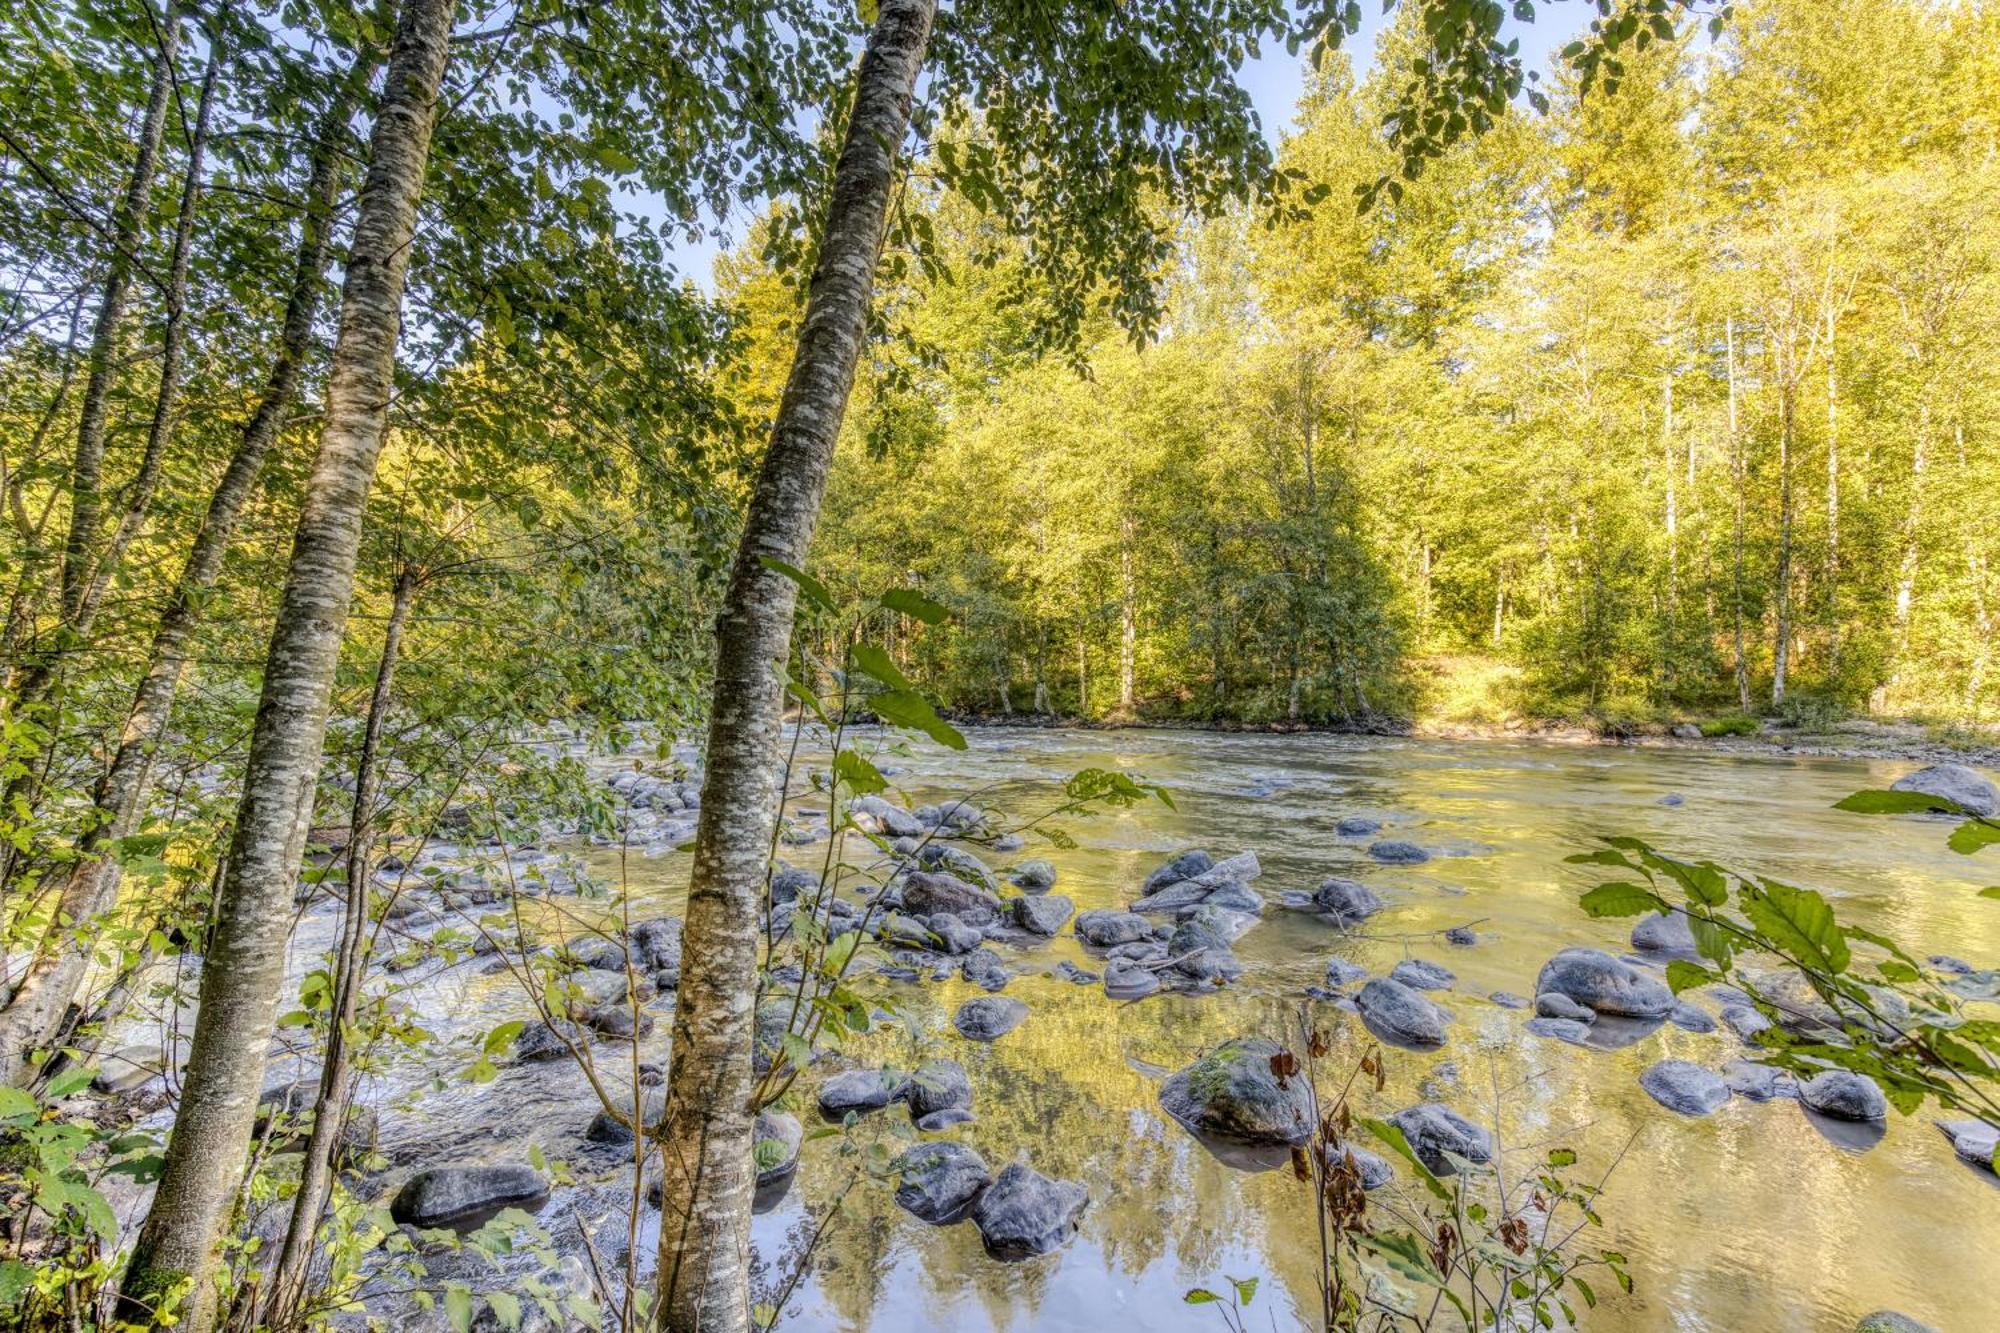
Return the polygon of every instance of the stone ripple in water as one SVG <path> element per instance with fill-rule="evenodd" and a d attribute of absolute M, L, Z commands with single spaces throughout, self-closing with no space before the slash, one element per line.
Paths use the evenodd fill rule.
<path fill-rule="evenodd" d="M 1593 1173 L 1637 1132 L 1603 1202 L 1604 1243 L 1631 1256 L 1636 1295 L 1610 1293 L 1587 1327 L 1622 1332 L 1672 1327 L 1752 1333 L 1847 1327 L 1868 1310 L 1898 1307 L 1944 1330 L 1989 1327 L 1991 1257 L 2000 1247 L 2000 1195 L 1991 1176 L 1962 1165 L 1926 1113 L 1889 1119 L 1886 1136 L 1863 1152 L 1842 1150 L 1784 1096 L 1697 1121 L 1673 1115 L 1645 1094 L 1638 1075 L 1667 1058 L 1721 1070 L 1745 1050 L 1726 1027 L 1710 1035 L 1643 1025 L 1597 1047 L 1536 1040 L 1521 1030 L 1530 1015 L 1475 998 L 1499 991 L 1530 995 L 1539 968 L 1563 946 L 1626 954 L 1632 921 L 1591 921 L 1574 904 L 1591 879 L 1562 860 L 1604 833 L 1633 833 L 1677 854 L 1715 860 L 1825 890 L 1854 922 L 1893 935 L 1921 955 L 1943 949 L 1985 968 L 2000 960 L 2000 913 L 1978 900 L 1935 824 L 1840 815 L 1828 807 L 1853 789 L 1884 786 L 1915 765 L 1523 744 L 1176 733 L 974 730 L 962 755 L 923 745 L 897 763 L 912 806 L 979 789 L 980 804 L 1026 818 L 1057 802 L 1061 777 L 1085 767 L 1120 768 L 1168 785 L 1176 801 L 1061 823 L 1082 844 L 988 858 L 1002 874 L 1029 857 L 1049 861 L 1077 912 L 1124 908 L 1160 861 L 1186 847 L 1256 851 L 1267 899 L 1341 875 L 1367 882 L 1390 905 L 1363 929 L 1381 936 L 1437 931 L 1478 920 L 1479 946 L 1451 954 L 1458 982 L 1442 1052 L 1388 1051 L 1389 1086 L 1362 1109 L 1377 1116 L 1441 1097 L 1511 1145 L 1570 1145 Z M 1289 1327 L 1315 1306 L 1310 1203 L 1286 1171 L 1246 1172 L 1221 1163 L 1160 1111 L 1155 1077 L 1236 1036 L 1286 1034 L 1298 999 L 1339 957 L 1382 977 L 1406 952 L 1401 942 L 1346 937 L 1310 914 L 1271 911 L 1233 946 L 1247 970 L 1235 986 L 1199 997 L 1163 993 L 1125 1004 L 1051 974 L 1059 962 L 1103 970 L 1067 929 L 1026 952 L 993 945 L 1021 974 L 1007 989 L 1034 1017 L 997 1044 L 966 1043 L 949 1029 L 959 1004 L 984 992 L 962 979 L 891 985 L 923 1040 L 882 1029 L 853 1053 L 853 1064 L 909 1069 L 942 1054 L 965 1064 L 980 1119 L 946 1132 L 996 1164 L 1024 1158 L 1043 1176 L 1080 1183 L 1091 1198 L 1076 1235 L 1053 1253 L 1015 1265 L 988 1257 L 973 1226 L 931 1227 L 896 1206 L 889 1188 L 856 1189 L 796 1302 L 791 1328 L 1213 1329 L 1210 1312 L 1182 1304 L 1185 1290 L 1230 1276 L 1262 1278 L 1254 1322 Z M 383 1121 L 391 1145 L 444 1144 L 434 1162 L 523 1161 L 529 1141 L 574 1160 L 591 1108 L 579 1081 L 554 1065 L 508 1070 L 483 1088 L 456 1083 Z M 831 1197 L 847 1170 L 822 1141 L 807 1143 L 791 1193 L 752 1229 L 762 1256 L 782 1255 L 813 1201 Z M 505 978 L 468 976 L 418 1007 L 445 1034 L 475 1032 L 526 1011 Z M 677 912 L 686 857 L 630 857 L 631 876 L 662 912 Z M 1370 1040 L 1354 1014 L 1316 1003 L 1338 1063 Z M 1374 863 L 1366 848 L 1384 838 L 1449 853 L 1409 867 Z M 372 1090 L 383 1101 L 434 1072 L 402 1070 Z M 1341 819 L 1380 820 L 1365 838 L 1339 836 Z M 648 1040 L 648 1059 L 663 1058 L 667 1023 Z M 599 851 L 593 868 L 616 878 L 617 857 Z"/>

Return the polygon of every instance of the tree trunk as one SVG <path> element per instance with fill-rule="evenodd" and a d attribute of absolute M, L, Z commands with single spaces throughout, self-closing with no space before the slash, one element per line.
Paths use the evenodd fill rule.
<path fill-rule="evenodd" d="M 160 42 L 134 164 L 125 195 L 112 223 L 112 249 L 89 354 L 87 377 L 70 480 L 71 512 L 61 572 L 61 595 L 65 624 L 76 617 L 89 586 L 102 502 L 102 471 L 111 384 L 118 371 L 120 331 L 155 174 L 167 106 L 172 93 L 180 24 L 171 4 L 165 22 L 159 25 Z"/>
<path fill-rule="evenodd" d="M 737 1333 L 748 1328 L 749 1217 L 754 1183 L 752 1046 L 759 906 L 775 822 L 782 665 L 788 660 L 796 587 L 764 562 L 804 564 L 866 328 L 901 143 L 935 13 L 935 0 L 883 0 L 862 60 L 793 364 L 751 502 L 729 586 L 718 614 L 716 668 L 701 807 L 683 935 L 687 963 L 677 997 L 661 1156 L 663 1181 L 657 1321 L 673 1333 Z"/>
<path fill-rule="evenodd" d="M 1136 590 L 1133 557 L 1134 522 L 1128 513 L 1121 520 L 1119 555 L 1120 563 L 1120 614 L 1119 711 L 1128 716 L 1134 711 L 1136 662 Z"/>
<path fill-rule="evenodd" d="M 1774 582 L 1776 609 L 1773 678 L 1771 701 L 1775 708 L 1785 700 L 1791 648 L 1792 616 L 1791 580 L 1794 515 L 1792 475 L 1792 455 L 1794 451 L 1795 402 L 1794 395 L 1795 383 L 1789 366 L 1779 369 L 1779 462 L 1780 518 L 1779 543 Z"/>
<path fill-rule="evenodd" d="M 310 170 L 301 238 L 277 354 L 263 394 L 214 493 L 187 560 L 160 616 L 145 673 L 136 689 L 115 753 L 94 794 L 95 814 L 61 889 L 60 918 L 73 924 L 67 932 L 51 932 L 37 952 L 0 1019 L 0 1084 L 20 1083 L 30 1051 L 50 1044 L 85 975 L 92 945 L 90 924 L 115 902 L 121 869 L 106 850 L 133 831 L 150 775 L 152 761 L 169 722 L 204 595 L 216 582 L 238 521 L 254 489 L 265 458 L 296 401 L 321 300 L 332 243 L 332 212 L 342 176 L 340 142 L 351 113 L 353 90 L 366 83 L 375 62 L 363 60 L 338 92 L 322 123 Z"/>
<path fill-rule="evenodd" d="M 1894 607 L 1895 654 L 1891 675 L 1892 685 L 1901 674 L 1908 657 L 1910 628 L 1913 610 L 1914 586 L 1920 563 L 1922 507 L 1930 428 L 1930 408 L 1927 402 L 1920 409 L 1913 447 L 1909 497 L 1904 517 L 1898 578 Z"/>
<path fill-rule="evenodd" d="M 1738 386 L 1732 316 L 1725 323 L 1728 400 L 1727 426 L 1731 447 L 1731 462 L 1735 495 L 1734 516 L 1732 593 L 1734 641 L 1734 669 L 1740 708 L 1747 714 L 1751 709 L 1751 699 L 1748 674 L 1744 598 L 1746 470 L 1738 413 Z"/>
<path fill-rule="evenodd" d="M 272 1275 L 267 1304 L 258 1323 L 280 1330 L 291 1325 L 300 1311 L 313 1259 L 315 1233 L 331 1192 L 335 1163 L 352 1092 L 350 1030 L 356 1013 L 368 956 L 368 889 L 381 780 L 379 746 L 386 722 L 404 629 L 419 585 L 414 571 L 406 569 L 398 573 L 363 735 L 345 859 L 345 910 L 334 965 L 334 981 L 326 1047 L 312 1121 L 290 1219 Z"/>
<path fill-rule="evenodd" d="M 1826 609 L 1829 645 L 1829 663 L 1837 663 L 1840 639 L 1839 588 L 1840 564 L 1840 515 L 1837 374 L 1835 355 L 1836 313 L 1829 302 L 1825 322 L 1827 465 L 1827 509 L 1828 543 L 1826 562 Z"/>
<path fill-rule="evenodd" d="M 1668 558 L 1668 575 L 1666 593 L 1666 632 L 1663 647 L 1663 676 L 1670 694 L 1675 684 L 1675 658 L 1678 642 L 1679 528 L 1678 496 L 1676 488 L 1674 375 L 1670 367 L 1663 378 L 1662 393 L 1663 430 L 1662 440 L 1665 487 L 1664 527 Z"/>
<path fill-rule="evenodd" d="M 406 273 L 429 152 L 454 7 L 452 0 L 405 0 L 399 19 L 351 246 L 319 449 L 309 480 L 267 661 L 229 862 L 207 948 L 188 1072 L 156 1196 L 137 1241 L 121 1302 L 128 1317 L 138 1318 L 187 1282 L 186 1327 L 204 1329 L 214 1314 L 212 1272 L 221 1229 L 242 1172 L 273 1025 L 291 905 L 322 754 L 331 687 L 352 589 L 363 511 L 386 431 Z"/>

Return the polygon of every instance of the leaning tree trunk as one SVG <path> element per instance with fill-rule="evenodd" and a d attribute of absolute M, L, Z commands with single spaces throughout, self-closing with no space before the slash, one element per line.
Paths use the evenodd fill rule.
<path fill-rule="evenodd" d="M 775 818 L 783 664 L 788 660 L 796 587 L 766 562 L 804 563 L 865 332 L 901 140 L 935 12 L 935 0 L 884 0 L 863 57 L 793 364 L 747 516 L 730 583 L 717 618 L 717 658 L 701 808 L 683 936 L 687 965 L 678 992 L 662 1149 L 663 1192 L 657 1320 L 672 1333 L 734 1333 L 748 1328 L 749 1221 L 754 1180 L 752 1051 L 758 912 Z"/>
<path fill-rule="evenodd" d="M 264 674 L 229 861 L 207 947 L 188 1071 L 158 1190 L 135 1247 L 121 1301 L 127 1317 L 141 1318 L 187 1283 L 185 1326 L 205 1329 L 214 1312 L 213 1270 L 222 1226 L 243 1170 L 284 968 L 289 915 L 322 754 L 332 684 L 353 584 L 364 507 L 386 430 L 406 273 L 429 152 L 454 8 L 452 0 L 405 0 L 395 37 L 352 240 L 319 449 L 308 483 Z"/>
<path fill-rule="evenodd" d="M 223 560 L 269 451 L 296 402 L 319 310 L 332 243 L 332 212 L 343 174 L 340 141 L 352 111 L 353 89 L 365 84 L 375 61 L 363 59 L 337 94 L 323 121 L 310 168 L 301 237 L 279 345 L 263 395 L 245 427 L 157 625 L 146 671 L 135 691 L 116 750 L 94 793 L 95 815 L 60 890 L 60 919 L 73 923 L 69 932 L 52 935 L 34 956 L 0 1018 L 0 1084 L 18 1084 L 27 1072 L 28 1055 L 60 1041 L 60 1028 L 87 970 L 92 944 L 90 925 L 115 902 L 121 870 L 108 849 L 132 831 L 159 743 L 167 727 L 205 595 L 219 577 Z"/>
<path fill-rule="evenodd" d="M 419 584 L 414 570 L 405 569 L 397 577 L 361 745 L 345 860 L 345 911 L 334 963 L 335 980 L 328 1021 L 328 1036 L 310 1130 L 288 1227 L 272 1275 L 269 1296 L 258 1323 L 277 1330 L 292 1326 L 302 1305 L 313 1260 L 316 1230 L 331 1193 L 335 1162 L 351 1100 L 353 1053 L 349 1034 L 358 1006 L 368 954 L 368 893 L 375 828 L 375 808 L 381 794 L 381 747 L 404 630 Z"/>

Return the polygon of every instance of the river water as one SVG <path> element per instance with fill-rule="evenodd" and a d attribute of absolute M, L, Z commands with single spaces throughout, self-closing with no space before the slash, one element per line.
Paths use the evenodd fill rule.
<path fill-rule="evenodd" d="M 1616 1050 L 1578 1047 L 1524 1033 L 1526 1015 L 1487 1000 L 1494 990 L 1530 995 L 1540 964 L 1566 944 L 1625 951 L 1630 921 L 1592 921 L 1575 904 L 1596 877 L 1563 859 L 1607 834 L 1637 834 L 1665 851 L 1820 888 L 1847 920 L 1893 936 L 1916 954 L 1945 951 L 1987 968 L 2000 961 L 2000 905 L 1974 896 L 2000 870 L 1948 852 L 1939 823 L 1845 815 L 1829 807 L 1850 790 L 1886 785 L 1912 764 L 1510 743 L 995 729 L 970 732 L 970 749 L 881 756 L 912 804 L 964 795 L 1022 821 L 1055 804 L 1063 778 L 1084 767 L 1117 768 L 1166 785 L 1174 800 L 1060 822 L 1080 846 L 1068 851 L 1036 843 L 993 864 L 1046 857 L 1079 910 L 1126 905 L 1150 869 L 1180 848 L 1257 852 L 1267 899 L 1336 874 L 1362 878 L 1389 902 L 1358 939 L 1275 907 L 1236 944 L 1246 975 L 1223 992 L 1119 1002 L 1046 973 L 1059 958 L 1098 968 L 1068 932 L 1034 950 L 1002 951 L 1022 974 L 1005 991 L 1032 1008 L 1024 1025 L 989 1046 L 962 1039 L 949 1024 L 958 1003 L 983 992 L 964 982 L 867 982 L 902 1005 L 908 1025 L 873 1037 L 855 1060 L 899 1066 L 948 1055 L 970 1071 L 978 1122 L 947 1131 L 998 1167 L 1018 1157 L 1090 1191 L 1080 1233 L 1056 1253 L 1018 1264 L 988 1258 L 971 1223 L 934 1228 L 899 1210 L 881 1184 L 856 1185 L 784 1316 L 786 1329 L 1220 1330 L 1215 1309 L 1183 1302 L 1190 1287 L 1259 1278 L 1250 1327 L 1292 1328 L 1315 1307 L 1316 1236 L 1309 1194 L 1286 1170 L 1253 1172 L 1222 1163 L 1158 1110 L 1157 1079 L 1225 1038 L 1254 1033 L 1294 1040 L 1303 991 L 1339 956 L 1381 975 L 1404 956 L 1437 960 L 1455 971 L 1448 1044 L 1433 1054 L 1388 1051 L 1387 1088 L 1362 1103 L 1377 1116 L 1432 1097 L 1495 1129 L 1519 1170 L 1558 1145 L 1578 1152 L 1580 1182 L 1612 1166 L 1597 1244 L 1629 1255 L 1634 1292 L 1594 1280 L 1605 1301 L 1585 1328 L 1746 1333 L 1846 1329 L 1864 1312 L 1891 1306 L 1949 1331 L 1999 1328 L 2000 1186 L 1956 1160 L 1924 1108 L 1871 1145 L 1830 1138 L 1791 1100 L 1733 1101 L 1703 1120 L 1678 1118 L 1641 1092 L 1638 1074 L 1668 1055 L 1718 1069 L 1745 1051 L 1727 1028 L 1703 1036 L 1668 1025 Z M 467 1085 L 439 1058 L 377 1078 L 390 1156 L 401 1163 L 524 1160 L 530 1143 L 571 1164 L 584 1186 L 556 1192 L 543 1217 L 616 1172 L 583 1148 L 581 1130 L 595 1108 L 575 1073 L 543 1064 Z M 510 979 L 463 969 L 420 983 L 410 997 L 434 1031 L 461 1043 L 528 1008 Z M 810 1142 L 789 1193 L 754 1225 L 760 1261 L 773 1266 L 798 1247 L 813 1205 L 837 1193 L 849 1170 L 829 1139 Z M 688 858 L 663 847 L 622 855 L 591 849 L 595 870 L 672 911 Z M 1334 825 L 1358 814 L 1435 853 L 1421 866 L 1378 866 Z M 1338 1064 L 1369 1041 L 1353 1014 L 1315 1002 Z M 1421 935 L 1471 923 L 1479 942 L 1463 948 Z M 785 853 L 817 868 L 821 845 Z M 665 1021 L 647 1049 L 664 1052 Z"/>

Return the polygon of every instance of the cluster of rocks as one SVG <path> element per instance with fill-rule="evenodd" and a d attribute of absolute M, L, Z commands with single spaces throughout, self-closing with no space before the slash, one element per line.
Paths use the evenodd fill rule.
<path fill-rule="evenodd" d="M 1090 1199 L 1086 1188 L 1075 1182 L 1049 1178 L 1021 1160 L 1011 1163 L 994 1176 L 977 1150 L 954 1142 L 938 1141 L 919 1144 L 903 1153 L 894 1164 L 899 1183 L 894 1196 L 898 1205 L 925 1222 L 943 1226 L 969 1219 L 978 1230 L 988 1253 L 1002 1260 L 1027 1259 L 1056 1249 L 1074 1234 Z"/>
<path fill-rule="evenodd" d="M 829 1076 L 821 1085 L 817 1097 L 819 1112 L 830 1121 L 842 1121 L 849 1115 L 864 1115 L 897 1103 L 905 1104 L 912 1122 L 919 1130 L 934 1131 L 973 1120 L 971 1082 L 964 1068 L 955 1061 L 939 1058 L 926 1061 L 910 1073 L 888 1068 L 844 1070 Z"/>
<path fill-rule="evenodd" d="M 671 816 L 687 816 L 698 810 L 700 805 L 700 781 L 698 776 L 666 777 L 647 773 L 641 769 L 627 768 L 613 773 L 605 784 L 631 807 Z"/>

